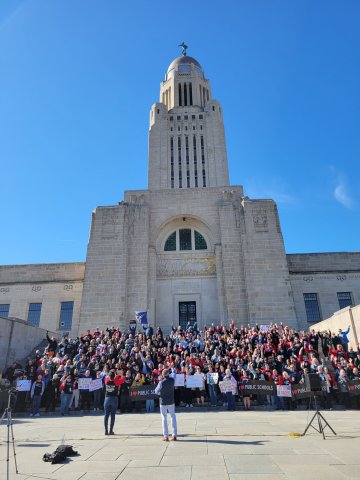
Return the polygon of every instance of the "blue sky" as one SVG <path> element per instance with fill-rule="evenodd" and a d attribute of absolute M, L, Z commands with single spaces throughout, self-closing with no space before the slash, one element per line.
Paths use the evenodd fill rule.
<path fill-rule="evenodd" d="M 177 45 L 184 40 L 189 46 L 188 53 L 199 61 L 211 82 L 213 96 L 221 102 L 224 113 L 231 184 L 244 186 L 246 195 L 255 198 L 273 198 L 277 201 L 287 253 L 359 250 L 360 96 L 359 27 L 360 1 L 229 0 L 221 2 L 210 0 L 193 2 L 93 0 L 0 0 L 0 125 L 1 209 L 0 264 L 85 261 L 92 209 L 99 205 L 112 205 L 123 199 L 124 190 L 147 189 L 147 137 L 150 106 L 158 100 L 160 83 L 169 64 L 180 52 Z"/>

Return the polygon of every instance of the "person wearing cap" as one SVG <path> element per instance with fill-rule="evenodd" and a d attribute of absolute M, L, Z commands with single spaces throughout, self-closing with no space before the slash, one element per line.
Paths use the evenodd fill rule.
<path fill-rule="evenodd" d="M 160 412 L 162 417 L 163 439 L 165 441 L 169 441 L 169 435 L 167 417 L 168 412 L 171 418 L 172 430 L 172 440 L 175 441 L 177 440 L 177 424 L 175 411 L 174 390 L 175 382 L 175 378 L 176 374 L 174 370 L 164 369 L 162 372 L 162 378 L 155 390 L 155 392 L 160 398 Z"/>

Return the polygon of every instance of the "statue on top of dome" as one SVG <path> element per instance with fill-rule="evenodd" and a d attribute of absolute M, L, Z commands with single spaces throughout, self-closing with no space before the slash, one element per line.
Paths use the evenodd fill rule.
<path fill-rule="evenodd" d="M 186 56 L 186 51 L 188 47 L 183 41 L 182 44 L 181 44 L 177 46 L 182 48 L 182 56 Z"/>

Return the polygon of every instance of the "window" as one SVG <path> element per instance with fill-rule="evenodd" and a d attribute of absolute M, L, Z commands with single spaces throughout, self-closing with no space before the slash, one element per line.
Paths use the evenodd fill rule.
<path fill-rule="evenodd" d="M 171 188 L 174 188 L 174 140 L 172 136 L 170 139 L 171 163 Z"/>
<path fill-rule="evenodd" d="M 206 241 L 202 234 L 197 231 L 193 229 L 188 228 L 186 229 L 180 229 L 171 233 L 167 238 L 164 247 L 164 251 L 179 251 L 192 250 L 207 250 L 208 246 Z"/>
<path fill-rule="evenodd" d="M 179 82 L 178 87 L 179 102 L 179 106 L 182 106 L 182 96 L 181 85 Z"/>
<path fill-rule="evenodd" d="M 352 297 L 351 292 L 338 292 L 337 295 L 339 304 L 339 308 L 342 309 L 349 306 L 353 306 Z"/>
<path fill-rule="evenodd" d="M 205 137 L 201 136 L 201 155 L 202 167 L 202 171 L 203 187 L 206 187 L 206 180 L 205 163 L 205 157 L 204 142 L 204 138 Z"/>
<path fill-rule="evenodd" d="M 199 232 L 195 231 L 195 250 L 206 250 L 207 248 L 206 240 L 204 238 Z"/>
<path fill-rule="evenodd" d="M 195 187 L 198 187 L 198 178 L 197 159 L 197 148 L 196 139 L 196 135 L 194 135 L 193 138 L 193 153 L 194 171 L 194 175 Z"/>
<path fill-rule="evenodd" d="M 203 119 L 203 115 L 201 115 L 203 114 L 199 115 L 199 119 L 202 120 Z"/>
<path fill-rule="evenodd" d="M 173 116 L 170 116 L 170 121 L 173 121 Z"/>
<path fill-rule="evenodd" d="M 182 188 L 182 168 L 181 149 L 181 138 L 179 135 L 178 140 L 178 174 L 179 188 Z"/>
<path fill-rule="evenodd" d="M 38 327 L 40 323 L 40 319 L 41 313 L 42 303 L 30 303 L 29 306 L 27 321 L 31 324 Z"/>
<path fill-rule="evenodd" d="M 189 92 L 190 106 L 194 105 L 193 104 L 192 91 L 192 83 L 189 83 Z"/>
<path fill-rule="evenodd" d="M 180 229 L 179 234 L 180 246 L 180 250 L 192 250 L 191 233 L 191 229 Z"/>
<path fill-rule="evenodd" d="M 176 232 L 173 232 L 167 239 L 165 245 L 164 250 L 167 251 L 175 251 L 176 249 Z"/>
<path fill-rule="evenodd" d="M 59 324 L 59 329 L 62 330 L 66 330 L 71 329 L 72 325 L 72 321 L 73 313 L 74 301 L 69 301 L 71 302 L 61 302 L 61 308 Z"/>
<path fill-rule="evenodd" d="M 190 188 L 190 170 L 189 151 L 189 145 L 188 136 L 186 136 L 185 139 L 186 158 L 186 166 L 187 184 L 187 188 Z"/>
<path fill-rule="evenodd" d="M 4 317 L 7 318 L 9 314 L 10 304 L 0 304 L 0 317 Z"/>
<path fill-rule="evenodd" d="M 305 293 L 303 294 L 304 298 L 306 313 L 308 322 L 315 323 L 321 320 L 320 310 L 318 301 L 318 297 L 317 293 Z"/>

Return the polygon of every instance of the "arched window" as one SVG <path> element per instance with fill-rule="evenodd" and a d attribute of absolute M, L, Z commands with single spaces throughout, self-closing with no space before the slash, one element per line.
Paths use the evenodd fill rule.
<path fill-rule="evenodd" d="M 164 251 L 176 251 L 207 250 L 208 246 L 206 241 L 202 234 L 195 230 L 190 228 L 185 228 L 174 231 L 166 239 L 164 247 Z"/>
<path fill-rule="evenodd" d="M 164 250 L 167 251 L 175 251 L 176 249 L 176 232 L 174 232 L 166 239 Z"/>

